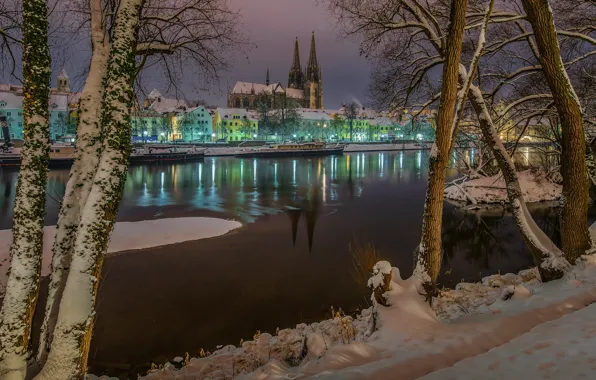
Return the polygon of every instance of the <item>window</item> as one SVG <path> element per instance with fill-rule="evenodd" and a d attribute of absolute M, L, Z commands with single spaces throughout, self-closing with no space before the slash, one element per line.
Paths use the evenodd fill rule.
<path fill-rule="evenodd" d="M 23 113 L 22 112 L 18 112 L 18 116 L 23 116 Z"/>
<path fill-rule="evenodd" d="M 7 117 L 8 116 L 11 116 L 11 112 L 6 112 Z"/>
<path fill-rule="evenodd" d="M 0 101 L 0 106 L 4 107 L 8 104 L 6 102 L 2 101 Z"/>
<path fill-rule="evenodd" d="M 23 125 L 22 121 L 21 123 L 20 121 L 18 124 L 19 127 L 22 127 Z"/>

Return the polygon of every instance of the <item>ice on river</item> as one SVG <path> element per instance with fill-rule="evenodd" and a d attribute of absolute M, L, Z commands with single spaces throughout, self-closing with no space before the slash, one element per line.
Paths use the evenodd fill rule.
<path fill-rule="evenodd" d="M 214 237 L 223 235 L 243 225 L 236 221 L 216 218 L 200 217 L 188 217 L 186 218 L 170 218 L 132 222 L 117 222 L 113 232 L 108 249 L 108 253 L 142 249 Z M 0 294 L 2 294 L 6 281 L 6 276 L 9 264 L 9 249 L 12 239 L 12 230 L 0 230 Z M 43 257 L 42 276 L 48 275 L 50 266 L 52 246 L 56 230 L 54 226 L 45 226 L 44 231 L 44 248 Z"/>

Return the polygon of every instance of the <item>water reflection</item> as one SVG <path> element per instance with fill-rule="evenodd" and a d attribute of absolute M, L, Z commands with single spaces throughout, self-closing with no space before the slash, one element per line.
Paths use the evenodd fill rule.
<path fill-rule="evenodd" d="M 120 219 L 128 219 L 140 208 L 152 208 L 162 211 L 175 205 L 184 209 L 222 213 L 248 223 L 261 215 L 278 211 L 289 205 L 313 198 L 319 199 L 322 205 L 332 202 L 355 199 L 361 196 L 368 182 L 376 180 L 405 184 L 425 178 L 428 151 L 411 152 L 389 152 L 348 154 L 341 156 L 314 158 L 267 159 L 207 158 L 202 162 L 166 165 L 131 166 L 124 190 L 124 195 L 119 215 Z M 0 229 L 10 228 L 18 171 L 0 169 Z M 68 170 L 51 170 L 48 176 L 48 192 L 46 224 L 54 224 L 68 177 Z"/>

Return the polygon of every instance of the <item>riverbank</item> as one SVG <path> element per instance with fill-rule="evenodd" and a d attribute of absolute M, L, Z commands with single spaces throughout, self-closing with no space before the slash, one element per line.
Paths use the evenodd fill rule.
<path fill-rule="evenodd" d="M 427 375 L 429 379 L 459 379 L 460 370 L 470 379 L 485 378 L 493 369 L 500 375 L 489 378 L 509 378 L 523 370 L 529 380 L 563 373 L 573 367 L 572 374 L 594 374 L 594 358 L 589 349 L 596 343 L 596 306 L 590 304 L 596 301 L 596 255 L 583 257 L 565 278 L 547 283 L 539 282 L 536 269 L 525 270 L 517 274 L 487 276 L 479 283 L 461 283 L 453 290 L 444 291 L 435 301 L 432 309 L 421 299 L 414 279 L 401 280 L 398 268 L 393 268 L 391 289 L 387 294 L 390 307 L 368 308 L 354 318 L 338 314 L 332 319 L 308 325 L 302 324 L 293 329 L 279 330 L 276 335 L 257 333 L 253 340 L 242 343 L 240 347 L 226 346 L 202 358 L 178 358 L 180 369 L 170 364 L 147 375 L 144 379 L 213 378 L 274 379 L 303 377 L 336 378 L 412 379 Z"/>
<path fill-rule="evenodd" d="M 112 254 L 125 251 L 138 250 L 196 240 L 200 240 L 223 235 L 243 225 L 237 221 L 203 217 L 187 217 L 185 218 L 172 218 L 149 220 L 134 222 L 117 222 L 111 237 L 107 253 Z M 8 267 L 10 263 L 9 256 L 9 250 L 12 239 L 12 230 L 0 230 L 0 295 L 2 295 L 6 284 Z M 45 226 L 44 231 L 42 268 L 42 276 L 50 275 L 50 268 L 52 252 L 52 246 L 56 231 L 56 226 Z"/>
<path fill-rule="evenodd" d="M 462 182 L 458 180 L 454 181 L 445 188 L 445 198 L 449 200 L 470 204 L 485 204 L 508 203 L 508 198 L 505 180 L 500 173 L 491 177 L 480 177 Z M 537 170 L 531 169 L 517 173 L 524 200 L 528 203 L 555 201 L 561 197 L 562 191 L 562 186 L 552 181 L 550 177 L 542 170 Z"/>

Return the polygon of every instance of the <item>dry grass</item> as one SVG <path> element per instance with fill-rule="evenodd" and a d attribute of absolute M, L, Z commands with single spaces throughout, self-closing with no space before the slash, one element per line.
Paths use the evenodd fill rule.
<path fill-rule="evenodd" d="M 372 243 L 368 242 L 363 245 L 356 241 L 349 244 L 349 250 L 351 254 L 353 267 L 351 272 L 352 276 L 357 283 L 366 287 L 368 280 L 372 274 L 372 269 L 376 263 L 382 260 L 380 257 L 379 252 Z"/>

